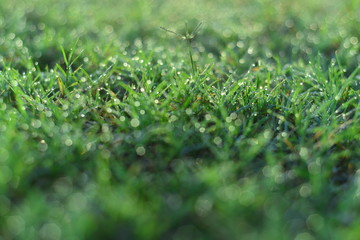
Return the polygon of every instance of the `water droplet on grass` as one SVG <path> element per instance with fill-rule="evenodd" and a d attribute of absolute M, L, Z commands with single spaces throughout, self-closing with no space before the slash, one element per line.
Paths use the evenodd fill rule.
<path fill-rule="evenodd" d="M 135 128 L 139 126 L 140 124 L 140 123 L 139 119 L 135 118 L 130 121 L 130 125 Z"/>
<path fill-rule="evenodd" d="M 142 156 L 144 156 L 146 152 L 146 149 L 142 146 L 140 146 L 136 148 L 136 151 L 137 155 Z"/>
<path fill-rule="evenodd" d="M 44 141 L 46 140 L 41 140 L 38 145 L 38 150 L 42 152 L 46 151 L 48 148 L 48 146 L 46 142 Z"/>
<path fill-rule="evenodd" d="M 300 189 L 299 192 L 300 196 L 304 198 L 305 198 L 311 195 L 311 187 L 307 184 L 303 184 Z"/>
<path fill-rule="evenodd" d="M 40 128 L 42 124 L 40 120 L 33 120 L 31 124 L 32 127 L 36 128 Z"/>
<path fill-rule="evenodd" d="M 73 142 L 70 138 L 66 138 L 68 139 L 65 139 L 64 143 L 66 146 L 70 146 L 74 143 Z"/>
<path fill-rule="evenodd" d="M 222 143 L 222 139 L 219 137 L 215 137 L 213 141 L 216 145 L 220 145 Z"/>
<path fill-rule="evenodd" d="M 62 232 L 60 227 L 54 223 L 47 223 L 42 226 L 39 232 L 40 235 L 42 239 L 49 239 L 56 240 L 61 239 L 61 236 Z"/>
<path fill-rule="evenodd" d="M 52 112 L 50 111 L 46 111 L 45 113 L 46 117 L 51 117 L 52 116 Z"/>
<path fill-rule="evenodd" d="M 11 216 L 7 218 L 7 221 L 8 229 L 12 234 L 17 235 L 21 233 L 25 228 L 25 222 L 22 217 L 18 216 Z"/>

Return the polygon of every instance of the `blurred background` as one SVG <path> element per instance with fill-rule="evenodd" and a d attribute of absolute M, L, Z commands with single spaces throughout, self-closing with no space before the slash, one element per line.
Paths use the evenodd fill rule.
<path fill-rule="evenodd" d="M 310 0 L 301 1 L 269 0 L 249 1 L 245 0 L 205 1 L 163 1 L 159 0 L 147 1 L 141 0 L 129 1 L 125 0 L 119 1 L 110 0 L 100 1 L 91 0 L 61 1 L 48 0 L 14 1 L 3 0 L 0 7 L 1 14 L 0 23 L 1 30 L 0 47 L 2 57 L 24 65 L 25 57 L 32 56 L 43 66 L 52 66 L 62 58 L 58 46 L 70 49 L 78 39 L 84 50 L 104 58 L 114 54 L 112 46 L 123 48 L 144 44 L 154 50 L 182 47 L 180 41 L 167 33 L 160 30 L 160 26 L 179 32 L 184 31 L 186 22 L 190 27 L 202 21 L 203 27 L 194 44 L 197 49 L 196 53 L 208 56 L 221 57 L 231 62 L 236 62 L 239 68 L 247 69 L 242 64 L 252 64 L 261 58 L 270 58 L 274 55 L 280 57 L 284 63 L 302 60 L 306 61 L 319 53 L 329 59 L 333 58 L 337 52 L 343 63 L 353 70 L 359 59 L 358 51 L 359 33 L 359 0 L 340 1 Z"/>

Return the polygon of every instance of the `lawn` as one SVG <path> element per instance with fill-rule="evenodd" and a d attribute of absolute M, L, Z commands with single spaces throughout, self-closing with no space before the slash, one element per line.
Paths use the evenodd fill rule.
<path fill-rule="evenodd" d="M 196 1 L 154 0 L 1 0 L 0 7 L 0 239 L 38 240 L 109 239 L 204 239 L 277 240 L 360 239 L 360 60 L 360 0 L 310 0 L 200 0 Z"/>

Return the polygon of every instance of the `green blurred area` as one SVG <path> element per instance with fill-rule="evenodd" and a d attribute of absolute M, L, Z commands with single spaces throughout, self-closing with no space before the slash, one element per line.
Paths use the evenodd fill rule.
<path fill-rule="evenodd" d="M 272 0 L 179 1 L 105 0 L 47 0 L 1 0 L 0 8 L 0 239 L 293 239 L 300 240 L 323 239 L 358 239 L 360 235 L 359 203 L 360 117 L 359 97 L 360 27 L 360 1 L 310 0 L 300 1 Z M 190 71 L 187 44 L 176 36 L 160 29 L 164 27 L 182 34 L 196 26 L 200 21 L 204 25 L 192 43 L 193 57 L 199 70 L 195 75 Z"/>
<path fill-rule="evenodd" d="M 343 61 L 350 65 L 354 69 L 358 60 L 359 18 L 359 1 L 325 1 L 319 0 L 311 1 L 254 1 L 115 1 L 40 1 L 3 1 L 1 5 L 1 50 L 5 58 L 10 58 L 14 62 L 25 65 L 29 56 L 38 60 L 41 65 L 53 65 L 60 61 L 62 57 L 58 50 L 60 45 L 70 49 L 78 39 L 89 53 L 96 54 L 97 58 L 112 55 L 112 47 L 118 47 L 143 43 L 155 48 L 179 45 L 174 41 L 170 41 L 168 36 L 159 30 L 159 26 L 177 30 L 183 29 L 186 22 L 203 22 L 205 26 L 197 42 L 200 52 L 211 53 L 217 56 L 224 55 L 233 61 L 237 62 L 231 51 L 243 55 L 250 60 L 272 56 L 280 56 L 284 62 L 295 61 L 302 59 L 308 60 L 311 56 L 315 56 L 320 52 L 329 58 L 334 57 L 335 51 L 339 51 Z"/>

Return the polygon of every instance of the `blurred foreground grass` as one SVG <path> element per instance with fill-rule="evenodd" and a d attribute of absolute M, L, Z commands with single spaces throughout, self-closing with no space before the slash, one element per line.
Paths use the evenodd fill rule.
<path fill-rule="evenodd" d="M 269 0 L 182 1 L 48 0 L 1 0 L 0 8 L 0 239 L 294 239 L 299 240 L 322 239 L 358 239 L 360 235 L 359 201 L 360 119 L 359 99 L 360 1 L 310 0 L 301 1 Z M 185 42 L 159 29 L 160 25 L 180 33 L 185 31 L 185 22 L 191 28 L 203 21 L 203 28 L 193 42 L 193 54 L 198 70 L 193 75 Z"/>

